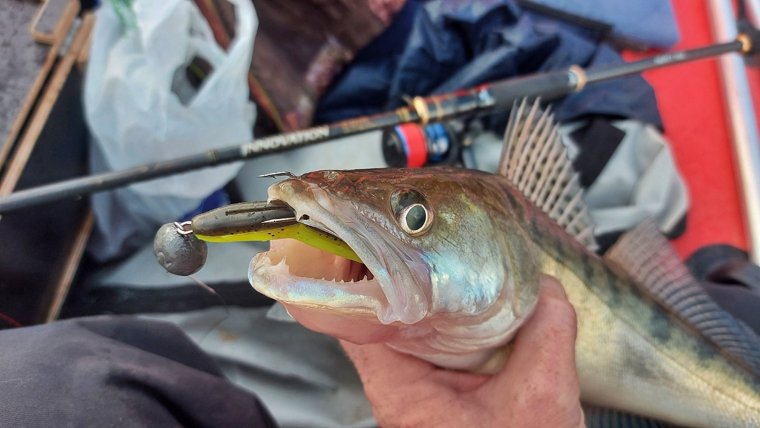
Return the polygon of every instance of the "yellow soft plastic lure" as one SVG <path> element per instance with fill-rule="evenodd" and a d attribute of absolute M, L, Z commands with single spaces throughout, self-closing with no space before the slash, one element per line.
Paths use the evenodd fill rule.
<path fill-rule="evenodd" d="M 286 225 L 272 225 L 272 227 L 262 228 L 251 231 L 242 231 L 221 235 L 204 235 L 197 232 L 194 234 L 198 239 L 209 242 L 222 243 L 248 241 L 266 241 L 289 238 L 298 240 L 308 245 L 360 263 L 362 262 L 356 253 L 343 241 L 337 237 L 328 233 L 301 223 L 295 223 Z"/>

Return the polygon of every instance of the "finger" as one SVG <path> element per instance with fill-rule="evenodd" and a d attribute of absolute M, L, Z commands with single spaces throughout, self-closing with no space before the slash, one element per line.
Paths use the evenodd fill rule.
<path fill-rule="evenodd" d="M 568 379 L 558 379 L 556 380 L 570 380 L 569 377 L 575 377 L 575 341 L 577 333 L 577 323 L 574 309 L 567 299 L 565 292 L 560 283 L 554 278 L 546 276 L 541 280 L 539 299 L 533 315 L 518 332 L 514 342 L 513 350 L 507 364 L 523 367 L 556 368 L 557 373 Z"/>
<path fill-rule="evenodd" d="M 477 374 L 469 372 L 443 369 L 437 369 L 432 376 L 432 380 L 442 387 L 452 390 L 453 392 L 460 393 L 472 391 L 477 389 L 490 380 L 492 376 L 488 375 Z"/>
<path fill-rule="evenodd" d="M 356 367 L 362 379 L 371 378 L 375 388 L 383 388 L 387 387 L 398 388 L 401 383 L 408 384 L 411 379 L 416 378 L 418 382 L 433 384 L 459 392 L 469 391 L 475 389 L 491 378 L 491 376 L 438 368 L 431 364 L 417 358 L 399 353 L 382 344 L 360 345 L 345 341 L 341 341 L 342 346 Z M 384 382 L 378 384 L 376 377 L 378 373 L 383 373 L 382 377 Z"/>
<path fill-rule="evenodd" d="M 406 384 L 410 382 L 419 381 L 434 372 L 435 367 L 431 364 L 411 356 L 394 351 L 384 344 L 375 344 L 359 345 L 340 340 L 340 343 L 348 356 L 354 364 L 365 386 L 382 389 L 396 387 L 400 384 Z"/>
<path fill-rule="evenodd" d="M 572 395 L 579 394 L 577 375 L 575 364 L 575 342 L 577 331 L 575 311 L 568 301 L 563 288 L 556 279 L 547 276 L 541 279 L 539 300 L 532 316 L 518 332 L 512 346 L 512 350 L 505 367 L 488 385 L 492 395 L 498 395 L 492 389 L 523 388 L 537 395 L 553 395 L 560 389 Z"/>
<path fill-rule="evenodd" d="M 357 345 L 341 340 L 341 344 L 356 367 L 362 382 L 366 396 L 372 405 L 374 415 L 381 425 L 398 425 L 398 421 L 402 419 L 407 421 L 407 425 L 416 425 L 408 421 L 419 421 L 425 420 L 424 414 L 430 415 L 429 409 L 441 400 L 452 400 L 452 395 L 450 390 L 440 385 L 431 378 L 436 369 L 430 364 L 416 358 L 396 352 L 382 344 Z"/>
<path fill-rule="evenodd" d="M 563 288 L 554 278 L 546 277 L 541 279 L 539 300 L 532 316 L 518 332 L 512 345 L 512 351 L 503 370 L 475 393 L 492 412 L 506 412 L 506 418 L 515 426 L 581 426 L 583 418 L 580 402 L 580 392 L 575 365 L 576 318 L 574 309 L 568 301 Z"/>

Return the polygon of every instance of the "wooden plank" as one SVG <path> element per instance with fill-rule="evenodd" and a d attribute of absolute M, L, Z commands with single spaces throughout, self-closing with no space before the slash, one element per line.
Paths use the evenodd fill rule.
<path fill-rule="evenodd" d="M 10 160 L 6 174 L 0 183 L 0 195 L 8 195 L 13 191 L 25 167 L 38 138 L 45 124 L 65 82 L 80 53 L 89 37 L 94 21 L 94 15 L 86 12 L 69 49 L 59 63 L 45 90 L 31 120 L 24 133 L 13 158 Z"/>
<path fill-rule="evenodd" d="M 86 70 L 87 60 L 88 62 L 91 47 L 92 45 L 92 37 L 88 37 L 86 41 L 77 58 L 76 64 L 78 69 L 84 74 Z"/>
<path fill-rule="evenodd" d="M 68 253 L 63 270 L 59 278 L 52 291 L 52 298 L 47 310 L 45 317 L 44 322 L 51 322 L 57 319 L 68 294 L 70 288 L 78 269 L 81 259 L 83 255 L 94 224 L 94 217 L 92 211 L 89 210 L 76 237 Z"/>
<path fill-rule="evenodd" d="M 59 27 L 61 24 L 61 19 L 66 9 L 68 3 L 67 0 L 45 0 L 39 8 L 32 21 L 29 28 L 29 32 L 33 40 L 39 43 L 51 45 L 54 44 L 58 37 Z"/>
<path fill-rule="evenodd" d="M 64 42 L 80 9 L 78 0 L 69 0 L 57 27 L 55 31 L 55 39 L 29 91 L 28 92 L 9 132 L 5 138 L 5 142 L 0 148 L 0 165 L 4 164 L 14 146 L 14 143 L 20 134 L 25 123 L 32 110 L 59 55 Z"/>
<path fill-rule="evenodd" d="M 0 251 L 0 310 L 29 325 L 45 322 L 56 288 L 67 264 L 72 246 L 76 240 L 88 211 L 88 201 L 84 199 L 68 199 L 26 210 L 4 214 L 0 220 L 0 237 L 9 244 L 12 251 Z M 15 188 L 24 189 L 84 175 L 87 169 L 87 128 L 81 103 L 82 74 L 74 67 L 68 76 Z"/>

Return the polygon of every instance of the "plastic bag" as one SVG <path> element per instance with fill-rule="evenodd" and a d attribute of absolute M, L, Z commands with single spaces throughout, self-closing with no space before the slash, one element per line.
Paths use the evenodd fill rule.
<path fill-rule="evenodd" d="M 85 115 L 93 137 L 92 170 L 118 170 L 145 163 L 170 159 L 251 140 L 255 111 L 249 97 L 247 78 L 258 20 L 250 0 L 229 0 L 235 5 L 236 35 L 226 51 L 218 46 L 206 21 L 191 0 L 167 0 L 159 2 L 137 0 L 133 2 L 112 0 L 104 3 L 98 12 L 85 82 L 84 99 Z M 200 204 L 203 199 L 232 179 L 243 163 L 239 162 L 132 185 L 125 189 L 96 196 L 93 201 L 98 232 L 110 234 L 94 252 L 98 259 L 105 259 L 120 252 L 121 244 L 135 234 L 149 235 L 153 225 L 175 220 Z M 184 80 L 187 66 L 197 57 L 211 66 L 197 91 Z M 120 228 L 118 237 L 112 234 L 115 226 Z"/>

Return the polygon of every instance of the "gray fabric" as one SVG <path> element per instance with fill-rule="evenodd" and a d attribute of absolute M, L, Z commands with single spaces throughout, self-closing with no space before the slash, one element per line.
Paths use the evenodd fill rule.
<path fill-rule="evenodd" d="M 595 223 L 595 234 L 599 236 L 604 234 L 628 230 L 647 218 L 655 218 L 662 231 L 670 232 L 686 214 L 689 202 L 687 189 L 678 171 L 667 141 L 654 127 L 633 120 L 615 121 L 613 125 L 627 134 L 599 176 L 586 192 L 585 199 Z M 570 156 L 573 157 L 575 146 L 570 135 L 580 124 L 562 126 L 561 131 L 565 141 L 570 147 Z"/>
<path fill-rule="evenodd" d="M 103 316 L 62 321 L 44 325 L 0 331 L 0 427 L 99 427 L 122 426 L 149 427 L 275 427 L 268 412 L 253 395 L 226 380 L 210 357 L 202 352 L 178 329 L 170 324 L 128 317 Z"/>
<path fill-rule="evenodd" d="M 475 165 L 475 169 L 481 170 L 487 172 L 493 173 L 497 171 L 503 146 L 503 137 L 489 131 L 478 134 L 473 140 L 471 148 Z"/>
<path fill-rule="evenodd" d="M 211 355 L 228 379 L 257 395 L 281 427 L 375 427 L 370 405 L 364 396 L 360 380 L 335 339 L 309 331 L 297 323 L 276 321 L 267 318 L 267 308 L 248 309 L 232 308 L 218 308 L 181 314 L 151 315 L 144 317 L 174 323 L 205 351 Z"/>
<path fill-rule="evenodd" d="M 687 213 L 689 201 L 687 188 L 677 169 L 673 156 L 666 140 L 656 128 L 634 120 L 613 121 L 614 126 L 626 133 L 618 148 L 599 176 L 586 191 L 584 196 L 595 224 L 595 235 L 598 236 L 613 232 L 621 232 L 631 228 L 647 218 L 656 219 L 662 231 L 670 232 Z M 491 133 L 484 133 L 476 138 L 473 150 L 478 169 L 492 173 L 497 169 L 502 139 Z M 582 122 L 560 126 L 560 132 L 572 159 L 577 155 L 577 148 L 571 136 L 572 132 L 582 126 Z"/>
<path fill-rule="evenodd" d="M 110 265 L 96 272 L 87 278 L 86 287 L 119 287 L 128 286 L 132 288 L 160 288 L 196 284 L 190 278 L 173 275 L 165 271 L 158 263 L 151 246 L 145 246 L 121 263 Z M 268 248 L 267 243 L 243 242 L 241 243 L 209 244 L 209 251 L 206 263 L 202 269 L 193 276 L 201 281 L 210 283 L 239 282 L 247 281 L 247 271 L 249 263 L 255 254 Z"/>

